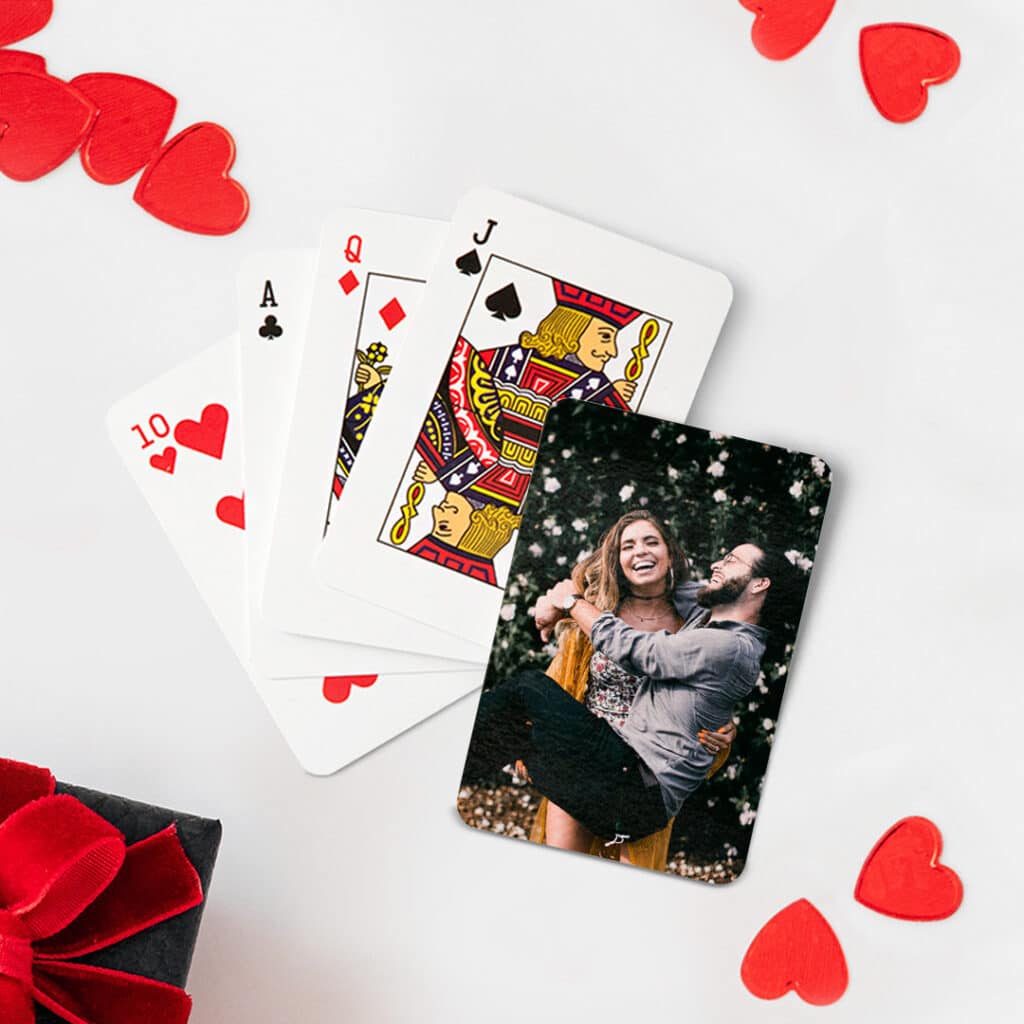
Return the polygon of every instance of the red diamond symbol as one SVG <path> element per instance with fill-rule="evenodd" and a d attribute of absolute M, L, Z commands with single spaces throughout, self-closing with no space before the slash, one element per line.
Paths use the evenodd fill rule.
<path fill-rule="evenodd" d="M 389 331 L 391 330 L 406 317 L 406 313 L 396 298 L 392 298 L 379 312 L 379 313 Z"/>
<path fill-rule="evenodd" d="M 358 278 L 350 269 L 344 276 L 339 279 L 338 283 L 346 295 L 350 294 L 359 284 Z"/>

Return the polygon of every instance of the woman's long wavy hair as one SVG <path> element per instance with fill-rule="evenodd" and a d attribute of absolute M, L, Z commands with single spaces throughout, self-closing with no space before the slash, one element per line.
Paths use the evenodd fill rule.
<path fill-rule="evenodd" d="M 670 596 L 674 586 L 690 579 L 690 564 L 675 534 L 667 523 L 646 510 L 634 510 L 624 514 L 603 534 L 595 551 L 573 569 L 572 578 L 577 590 L 589 602 L 602 611 L 615 611 L 625 597 L 629 595 L 629 586 L 620 564 L 620 549 L 622 533 L 632 524 L 640 521 L 651 523 L 662 537 L 669 551 L 671 571 L 666 583 L 666 593 Z M 576 625 L 570 620 L 562 620 L 561 624 Z"/>

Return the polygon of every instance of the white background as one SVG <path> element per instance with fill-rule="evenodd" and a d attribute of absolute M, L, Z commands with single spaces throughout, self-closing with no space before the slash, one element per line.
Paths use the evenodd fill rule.
<path fill-rule="evenodd" d="M 186 235 L 153 220 L 131 201 L 132 184 L 108 189 L 86 178 L 76 159 L 33 185 L 0 180 L 2 549 L 0 753 L 53 767 L 59 778 L 223 819 L 225 838 L 191 977 L 195 1022 L 498 1021 L 597 1019 L 1011 1021 L 1023 994 L 1021 711 L 1021 278 L 1024 13 L 1015 4 L 912 0 L 842 2 L 810 49 L 780 65 L 759 58 L 749 42 L 750 14 L 731 1 L 359 3 L 185 0 L 163 5 L 59 2 L 52 25 L 21 46 L 45 54 L 55 75 L 114 70 L 147 77 L 180 98 L 174 129 L 213 119 L 234 133 L 253 212 L 243 231 L 223 239 Z M 444 218 L 474 184 L 499 187 L 726 271 L 737 298 L 690 418 L 703 427 L 822 453 L 838 478 L 746 875 L 722 890 L 636 872 L 466 831 L 452 807 L 475 703 L 470 697 L 332 778 L 320 781 L 301 774 L 106 438 L 102 417 L 113 401 L 234 329 L 234 274 L 247 250 L 312 245 L 329 209 L 350 204 Z M 912 925 L 871 914 L 850 896 L 863 857 L 889 823 L 914 812 L 936 820 L 967 892 L 961 911 L 945 923 Z M 803 895 L 827 915 L 847 951 L 851 987 L 832 1009 L 754 1000 L 738 982 L 747 942 L 772 912 Z M 919 21 L 952 33 L 963 49 L 963 67 L 910 126 L 886 123 L 867 100 L 856 61 L 859 26 L 884 20 Z"/>

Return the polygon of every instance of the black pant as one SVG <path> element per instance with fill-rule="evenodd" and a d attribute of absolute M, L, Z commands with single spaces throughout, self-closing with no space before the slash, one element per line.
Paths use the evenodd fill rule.
<path fill-rule="evenodd" d="M 658 785 L 645 783 L 639 756 L 608 724 L 571 697 L 553 680 L 539 670 L 525 670 L 481 696 L 467 772 L 480 772 L 522 759 L 537 790 L 599 837 L 639 839 L 662 829 L 669 819 Z"/>

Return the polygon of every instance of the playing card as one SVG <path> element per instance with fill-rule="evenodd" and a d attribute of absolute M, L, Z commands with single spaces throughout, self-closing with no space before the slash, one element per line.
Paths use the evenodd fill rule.
<path fill-rule="evenodd" d="M 111 439 L 228 640 L 303 768 L 316 775 L 333 772 L 465 694 L 480 682 L 480 670 L 436 673 L 413 677 L 372 673 L 328 675 L 276 681 L 249 668 L 247 632 L 248 610 L 245 539 L 247 528 L 242 476 L 239 418 L 238 338 L 232 336 L 116 404 L 107 416 Z"/>
<path fill-rule="evenodd" d="M 371 436 L 377 410 L 386 406 L 391 370 L 402 361 L 404 339 L 447 227 L 440 222 L 392 214 L 349 209 L 336 212 L 325 225 L 316 274 L 312 310 L 298 378 L 262 595 L 262 609 L 266 619 L 281 630 L 391 649 L 401 646 L 398 640 L 429 644 L 434 631 L 325 585 L 313 572 L 314 557 L 326 533 L 332 532 L 337 509 L 345 504 L 344 488 L 365 437 Z M 436 671 L 450 666 L 452 658 L 484 660 L 473 644 L 455 641 L 434 653 L 445 662 L 410 659 L 402 670 Z M 273 675 L 291 674 L 279 659 L 272 664 Z M 258 280 L 246 286 L 253 297 L 261 291 Z M 390 658 L 403 657 L 393 649 Z"/>
<path fill-rule="evenodd" d="M 821 458 L 642 415 L 624 417 L 592 404 L 566 402 L 551 411 L 537 454 L 537 469 L 558 489 L 533 488 L 526 501 L 457 804 L 469 826 L 715 883 L 731 881 L 743 871 L 789 673 L 793 648 L 831 486 L 831 472 Z M 501 769 L 519 763 L 517 776 Z"/>
<path fill-rule="evenodd" d="M 287 421 L 294 399 L 295 387 L 308 321 L 316 257 L 315 251 L 293 251 L 252 254 L 245 262 L 238 277 L 239 297 L 241 389 L 244 410 L 242 433 L 246 488 L 250 658 L 254 668 L 271 677 L 325 676 L 360 673 L 437 671 L 466 665 L 383 648 L 335 642 L 289 633 L 268 623 L 262 614 L 261 597 L 275 503 L 277 498 L 288 430 Z M 311 393 L 332 415 L 339 396 L 322 384 Z M 323 506 L 325 473 L 319 473 L 315 501 Z M 312 554 L 293 553 L 311 574 Z M 339 603 L 339 594 L 321 585 L 329 602 Z M 286 504 L 295 497 L 289 489 Z"/>
<path fill-rule="evenodd" d="M 243 657 L 248 645 L 246 603 L 244 599 L 245 511 L 240 424 L 237 338 L 232 336 L 113 406 L 107 420 L 110 436 L 221 627 Z"/>
<path fill-rule="evenodd" d="M 459 636 L 483 652 L 489 645 L 548 409 L 565 397 L 621 411 L 642 411 L 680 418 L 685 416 L 731 301 L 731 286 L 721 274 L 500 193 L 478 189 L 463 199 L 414 324 L 406 353 L 388 380 L 389 398 L 366 441 L 318 557 L 317 570 L 333 586 L 448 633 L 422 645 L 407 633 L 396 641 L 409 648 L 442 655 Z"/>

